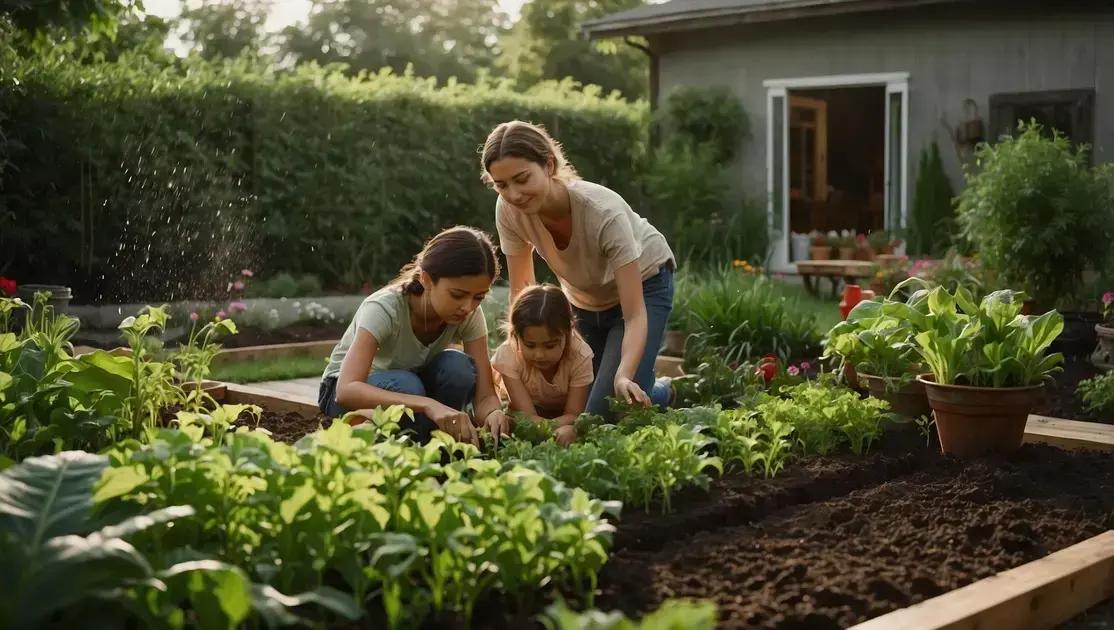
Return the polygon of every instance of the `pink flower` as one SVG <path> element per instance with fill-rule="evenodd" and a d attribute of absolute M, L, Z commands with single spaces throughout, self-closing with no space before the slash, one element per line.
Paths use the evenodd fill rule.
<path fill-rule="evenodd" d="M 196 312 L 191 312 L 189 316 L 190 321 L 195 322 L 199 320 L 199 314 Z"/>
<path fill-rule="evenodd" d="M 809 362 L 805 361 L 800 363 L 800 369 L 803 370 L 807 370 L 811 367 Z"/>
<path fill-rule="evenodd" d="M 240 272 L 242 276 L 250 278 L 254 275 L 252 270 L 246 268 L 241 270 L 241 272 Z"/>
<path fill-rule="evenodd" d="M 789 366 L 787 369 L 787 373 L 791 376 L 798 376 L 800 372 L 800 369 L 796 366 Z"/>
<path fill-rule="evenodd" d="M 227 317 L 227 313 L 223 310 L 217 311 L 216 318 L 218 321 Z"/>
<path fill-rule="evenodd" d="M 1114 303 L 1114 291 L 1104 293 L 1102 297 L 1102 301 L 1104 305 L 1109 305 Z"/>
<path fill-rule="evenodd" d="M 244 289 L 245 285 L 242 281 L 238 280 L 231 284 L 233 288 L 238 291 Z"/>
<path fill-rule="evenodd" d="M 229 310 L 234 313 L 246 311 L 247 307 L 246 303 L 242 301 L 234 301 L 229 304 Z"/>

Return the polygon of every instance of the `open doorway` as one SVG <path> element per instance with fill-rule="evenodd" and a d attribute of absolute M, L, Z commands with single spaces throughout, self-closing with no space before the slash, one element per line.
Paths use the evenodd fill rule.
<path fill-rule="evenodd" d="M 864 233 L 885 228 L 886 85 L 813 89 L 789 89 L 788 133 L 789 229 L 794 234 L 848 230 Z"/>

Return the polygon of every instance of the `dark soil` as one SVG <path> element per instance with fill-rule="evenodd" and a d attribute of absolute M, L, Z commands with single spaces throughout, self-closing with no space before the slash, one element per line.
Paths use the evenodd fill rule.
<path fill-rule="evenodd" d="M 240 416 L 234 426 L 247 426 L 267 430 L 276 441 L 292 444 L 306 435 L 324 427 L 331 426 L 332 420 L 322 415 L 307 417 L 294 412 L 283 413 L 264 411 L 257 425 L 253 418 L 246 412 Z"/>
<path fill-rule="evenodd" d="M 894 456 L 883 452 L 862 469 L 849 460 L 814 461 L 770 484 L 755 483 L 747 501 L 746 482 L 722 481 L 710 500 L 689 505 L 666 517 L 632 517 L 619 525 L 619 547 L 603 571 L 598 606 L 640 617 L 671 597 L 710 598 L 718 604 L 721 628 L 830 628 L 845 627 L 943 593 L 1051 553 L 1114 527 L 1114 457 L 1108 454 L 1067 452 L 1045 446 L 1027 445 L 1010 458 L 964 461 L 934 456 Z M 654 530 L 652 545 L 643 532 Z M 774 507 L 768 513 L 754 505 Z"/>
<path fill-rule="evenodd" d="M 1039 414 L 1062 418 L 1084 421 L 1114 424 L 1114 416 L 1099 414 L 1087 411 L 1076 390 L 1080 381 L 1091 378 L 1101 373 L 1084 357 L 1066 357 L 1061 373 L 1054 375 L 1055 385 L 1046 388 L 1048 398 L 1047 403 L 1034 412 Z"/>
<path fill-rule="evenodd" d="M 236 348 L 252 346 L 311 341 L 339 340 L 345 331 L 347 324 L 337 324 L 328 326 L 319 324 L 296 323 L 272 330 L 265 330 L 253 327 L 239 327 L 237 334 L 221 338 L 220 343 L 227 348 Z"/>

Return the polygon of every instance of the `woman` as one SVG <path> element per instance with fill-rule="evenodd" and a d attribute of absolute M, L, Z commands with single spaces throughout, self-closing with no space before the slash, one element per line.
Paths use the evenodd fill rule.
<path fill-rule="evenodd" d="M 575 309 L 579 331 L 592 350 L 595 379 L 589 394 L 586 412 L 608 416 L 607 396 L 638 404 L 667 406 L 672 393 L 668 380 L 654 381 L 654 364 L 672 306 L 675 257 L 662 234 L 630 208 L 620 195 L 603 186 L 582 180 L 564 156 L 559 144 L 541 127 L 517 120 L 498 125 L 489 135 L 482 150 L 483 179 L 500 194 L 496 205 L 496 220 L 501 248 L 507 258 L 512 303 L 519 292 L 535 281 L 532 253 L 536 250 L 558 278 L 565 293 Z"/>

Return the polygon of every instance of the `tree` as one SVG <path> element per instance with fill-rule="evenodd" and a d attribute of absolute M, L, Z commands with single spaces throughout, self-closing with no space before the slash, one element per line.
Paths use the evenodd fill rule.
<path fill-rule="evenodd" d="M 120 17 L 134 9 L 143 9 L 142 0 L 0 0 L 0 15 L 8 15 L 15 26 L 25 32 L 32 33 L 51 28 L 62 28 L 72 33 L 88 30 L 95 36 L 104 35 L 111 37 L 115 34 L 116 23 Z"/>
<path fill-rule="evenodd" d="M 257 53 L 264 43 L 266 38 L 263 27 L 272 4 L 272 0 L 207 0 L 203 4 L 185 7 L 177 21 L 178 31 L 184 41 L 189 43 L 194 51 L 205 59 L 233 58 L 245 53 Z"/>
<path fill-rule="evenodd" d="M 581 35 L 580 28 L 584 21 L 642 5 L 644 0 L 531 0 L 523 6 L 521 19 L 503 41 L 503 51 L 496 65 L 524 87 L 549 79 L 559 79 L 569 76 L 582 83 L 599 85 L 606 91 L 617 90 L 631 100 L 647 96 L 648 63 L 644 53 L 619 41 L 590 42 Z"/>
<path fill-rule="evenodd" d="M 283 33 L 282 55 L 295 64 L 314 60 L 322 64 L 341 62 L 348 64 L 352 72 L 364 70 L 375 71 L 388 66 L 400 74 L 410 65 L 418 76 L 433 76 L 443 80 L 453 76 L 465 81 L 473 80 L 481 69 L 490 67 L 499 37 L 506 29 L 507 17 L 497 10 L 497 0 L 335 0 L 315 4 L 307 24 L 286 28 Z"/>

